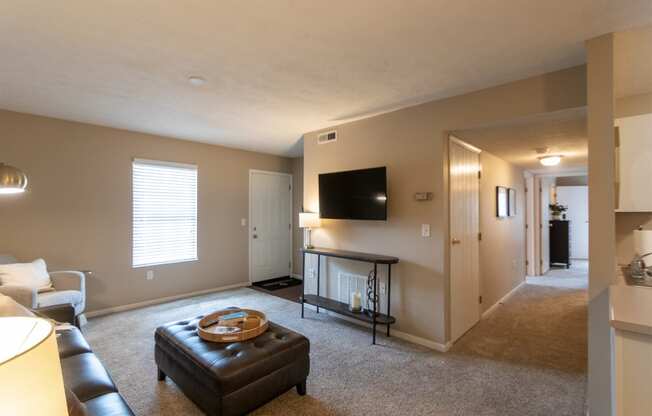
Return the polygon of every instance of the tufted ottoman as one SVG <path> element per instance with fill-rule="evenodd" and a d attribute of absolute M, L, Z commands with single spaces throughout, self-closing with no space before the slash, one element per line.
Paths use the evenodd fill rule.
<path fill-rule="evenodd" d="M 300 395 L 306 394 L 306 380 L 309 373 L 309 340 L 302 335 L 270 322 L 268 330 L 261 335 L 248 341 L 223 344 L 204 341 L 197 334 L 197 325 L 202 316 L 193 319 L 166 324 L 158 328 L 155 333 L 155 360 L 158 367 L 158 378 L 163 381 L 168 375 L 192 401 L 208 415 L 222 416 L 241 415 L 253 410 L 295 386 Z"/>

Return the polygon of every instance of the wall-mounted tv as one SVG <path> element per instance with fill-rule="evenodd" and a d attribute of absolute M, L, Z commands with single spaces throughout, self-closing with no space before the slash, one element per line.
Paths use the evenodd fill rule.
<path fill-rule="evenodd" d="M 330 219 L 377 220 L 387 220 L 387 200 L 386 167 L 379 167 L 367 169 L 319 174 L 319 193 L 320 217 Z"/>

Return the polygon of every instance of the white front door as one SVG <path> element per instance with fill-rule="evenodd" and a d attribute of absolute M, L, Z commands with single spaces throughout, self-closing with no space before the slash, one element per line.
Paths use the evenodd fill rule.
<path fill-rule="evenodd" d="M 449 145 L 449 162 L 450 228 L 450 276 L 451 298 L 451 337 L 454 342 L 478 322 L 481 314 L 479 300 L 480 293 L 479 280 L 479 180 L 478 173 L 480 169 L 479 151 L 470 146 L 451 137 Z"/>
<path fill-rule="evenodd" d="M 588 207 L 588 186 L 559 186 L 556 188 L 557 200 L 560 204 L 568 207 L 567 216 L 570 228 L 570 257 L 573 259 L 588 259 L 588 230 L 589 226 Z"/>
<path fill-rule="evenodd" d="M 250 175 L 250 222 L 249 226 L 250 268 L 250 280 L 254 282 L 291 275 L 292 207 L 292 177 L 288 174 L 251 170 Z"/>

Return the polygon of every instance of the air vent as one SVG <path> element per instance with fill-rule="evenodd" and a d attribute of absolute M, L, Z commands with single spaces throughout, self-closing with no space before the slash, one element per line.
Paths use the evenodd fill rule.
<path fill-rule="evenodd" d="M 337 132 L 335 131 L 330 131 L 328 132 L 320 133 L 318 136 L 318 144 L 322 144 L 331 143 L 337 141 Z"/>

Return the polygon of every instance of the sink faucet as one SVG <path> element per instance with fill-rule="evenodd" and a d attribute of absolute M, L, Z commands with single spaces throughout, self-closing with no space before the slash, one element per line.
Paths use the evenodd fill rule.
<path fill-rule="evenodd" d="M 636 254 L 634 258 L 630 264 L 631 277 L 637 279 L 645 279 L 648 275 L 652 275 L 645 262 L 644 258 L 652 255 L 652 252 L 641 255 Z"/>

